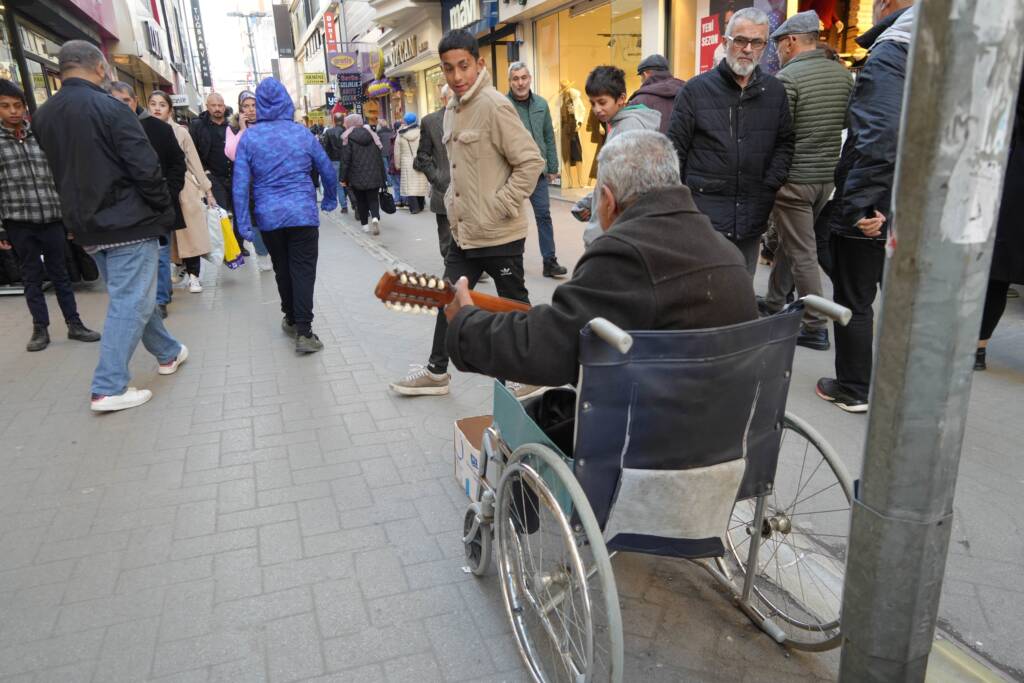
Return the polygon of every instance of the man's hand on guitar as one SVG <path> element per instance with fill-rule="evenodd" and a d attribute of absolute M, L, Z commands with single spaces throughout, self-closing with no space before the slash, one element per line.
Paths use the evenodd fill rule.
<path fill-rule="evenodd" d="M 448 321 L 451 322 L 463 306 L 474 306 L 470 293 L 469 283 L 467 278 L 463 276 L 455 283 L 455 298 L 445 308 L 445 315 Z"/>

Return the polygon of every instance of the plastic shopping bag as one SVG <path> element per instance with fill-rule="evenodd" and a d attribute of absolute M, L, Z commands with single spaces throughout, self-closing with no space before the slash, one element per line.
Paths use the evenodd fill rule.
<path fill-rule="evenodd" d="M 244 264 L 244 260 L 241 254 L 241 249 L 235 237 L 231 220 L 226 212 L 221 209 L 220 227 L 222 235 L 224 247 L 224 263 L 231 269 L 235 269 Z"/>
<path fill-rule="evenodd" d="M 218 265 L 223 262 L 224 256 L 224 244 L 221 226 L 221 214 L 227 215 L 220 207 L 209 207 L 207 210 L 207 223 L 211 249 L 209 253 L 203 255 L 203 258 L 214 265 Z"/>

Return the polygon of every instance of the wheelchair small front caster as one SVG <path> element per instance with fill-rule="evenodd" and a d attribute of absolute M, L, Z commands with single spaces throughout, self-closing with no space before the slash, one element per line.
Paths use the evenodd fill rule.
<path fill-rule="evenodd" d="M 490 520 L 484 521 L 480 513 L 478 504 L 472 504 L 467 509 L 464 519 L 463 539 L 466 562 L 466 569 L 476 576 L 484 576 L 489 572 L 491 561 L 492 532 Z"/>

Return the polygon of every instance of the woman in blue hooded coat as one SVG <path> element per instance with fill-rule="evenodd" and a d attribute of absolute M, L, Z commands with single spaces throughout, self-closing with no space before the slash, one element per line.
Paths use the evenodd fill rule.
<path fill-rule="evenodd" d="M 283 313 L 282 328 L 290 336 L 295 337 L 297 353 L 314 353 L 324 346 L 312 331 L 313 299 L 318 251 L 319 213 L 312 173 L 318 172 L 324 186 L 324 196 L 320 209 L 332 212 L 337 206 L 337 176 L 333 165 L 314 135 L 294 119 L 294 106 L 284 86 L 275 78 L 265 78 L 256 89 L 257 122 L 238 143 L 232 189 L 235 200 L 237 227 L 243 238 L 251 240 L 254 228 L 259 230 L 268 249 L 274 269 Z M 255 212 L 251 216 L 248 198 L 251 187 Z"/>

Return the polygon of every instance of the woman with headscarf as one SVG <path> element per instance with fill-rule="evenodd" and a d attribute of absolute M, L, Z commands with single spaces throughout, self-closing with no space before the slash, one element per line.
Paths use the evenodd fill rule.
<path fill-rule="evenodd" d="M 414 169 L 414 162 L 418 151 L 421 132 L 416 114 L 410 112 L 405 115 L 404 120 L 405 125 L 400 129 L 395 144 L 395 165 L 400 170 L 401 184 L 401 194 L 406 197 L 411 214 L 417 214 L 425 208 L 425 198 L 430 190 L 429 183 L 425 175 Z"/>
<path fill-rule="evenodd" d="M 246 90 L 239 94 L 239 111 L 231 116 L 225 139 L 225 155 L 234 163 L 238 144 L 246 130 L 256 123 L 256 98 L 253 92 Z M 257 267 L 260 272 L 269 271 L 273 269 L 267 250 L 259 230 L 254 230 L 253 235 L 253 245 L 257 255 Z M 250 198 L 250 213 L 254 209 Z"/>
<path fill-rule="evenodd" d="M 202 200 L 205 195 L 208 206 L 215 206 L 211 183 L 205 172 L 188 129 L 176 122 L 173 117 L 173 107 L 169 95 L 158 90 L 149 95 L 148 108 L 151 115 L 169 124 L 173 130 L 178 144 L 184 153 L 187 169 L 184 186 L 179 195 L 182 216 L 185 225 L 184 229 L 173 231 L 172 260 L 183 263 L 188 275 L 190 292 L 195 293 L 203 292 L 200 280 L 200 257 L 211 251 L 206 214 L 207 209 Z"/>
<path fill-rule="evenodd" d="M 364 232 L 379 236 L 379 191 L 387 184 L 386 173 L 381 152 L 383 145 L 376 133 L 368 126 L 359 114 L 351 114 L 345 118 L 341 165 L 341 182 L 355 198 L 356 212 Z"/>

